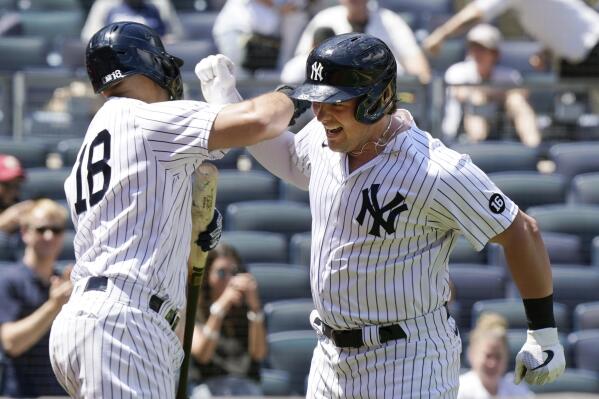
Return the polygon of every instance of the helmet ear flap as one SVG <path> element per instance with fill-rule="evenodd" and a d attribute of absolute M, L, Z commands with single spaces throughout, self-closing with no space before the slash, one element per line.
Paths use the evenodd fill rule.
<path fill-rule="evenodd" d="M 373 124 L 379 120 L 391 109 L 395 109 L 395 98 L 396 94 L 394 76 L 391 81 L 384 80 L 375 84 L 369 92 L 363 96 L 363 98 L 358 104 L 356 108 L 355 115 L 356 120 L 362 123 L 369 124 Z"/>

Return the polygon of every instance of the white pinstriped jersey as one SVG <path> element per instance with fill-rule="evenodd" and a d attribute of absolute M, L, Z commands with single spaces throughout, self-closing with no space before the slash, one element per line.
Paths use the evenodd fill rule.
<path fill-rule="evenodd" d="M 219 159 L 225 152 L 207 150 L 207 142 L 214 119 L 221 107 L 194 101 L 173 101 L 147 104 L 139 100 L 111 97 L 96 114 L 87 131 L 75 165 L 65 184 L 65 191 L 77 232 L 74 241 L 76 261 L 72 275 L 73 282 L 85 277 L 101 275 L 144 286 L 163 298 L 170 298 L 177 307 L 184 306 L 191 224 L 190 215 L 192 181 L 190 175 L 204 159 Z"/>
<path fill-rule="evenodd" d="M 293 163 L 310 178 L 310 199 L 312 214 L 311 286 L 315 306 L 324 322 L 336 329 L 358 328 L 364 325 L 387 324 L 416 317 L 437 310 L 449 299 L 448 272 L 448 256 L 458 236 L 462 233 L 478 251 L 493 237 L 505 230 L 514 219 L 518 209 L 467 156 L 456 153 L 411 123 L 411 127 L 394 138 L 380 155 L 349 174 L 346 154 L 331 151 L 326 145 L 326 134 L 322 124 L 315 119 L 297 134 L 290 150 Z M 395 116 L 412 121 L 408 111 L 400 110 Z"/>

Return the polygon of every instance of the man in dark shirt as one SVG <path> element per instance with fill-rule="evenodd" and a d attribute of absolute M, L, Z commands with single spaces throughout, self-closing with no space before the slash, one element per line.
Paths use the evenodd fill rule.
<path fill-rule="evenodd" d="M 0 386 L 0 395 L 15 397 L 31 397 L 57 395 L 62 396 L 66 395 L 54 376 L 51 366 L 48 349 L 49 332 L 51 324 L 63 305 L 68 300 L 72 287 L 68 274 L 69 268 L 61 275 L 55 270 L 55 264 L 63 246 L 64 232 L 67 214 L 63 206 L 46 198 L 35 202 L 31 211 L 24 216 L 21 228 L 21 235 L 26 247 L 22 261 L 4 269 L 0 275 L 0 344 L 3 355 L 3 375 Z"/>

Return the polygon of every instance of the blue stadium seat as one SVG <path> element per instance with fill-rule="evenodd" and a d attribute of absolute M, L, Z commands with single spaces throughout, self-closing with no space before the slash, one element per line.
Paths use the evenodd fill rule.
<path fill-rule="evenodd" d="M 537 150 L 515 142 L 508 142 L 489 141 L 473 144 L 455 144 L 450 147 L 459 153 L 468 154 L 472 160 L 479 168 L 488 173 L 507 171 L 536 171 L 539 154 Z"/>
<path fill-rule="evenodd" d="M 599 266 L 599 236 L 593 238 L 591 245 L 591 264 L 595 266 Z"/>
<path fill-rule="evenodd" d="M 261 302 L 265 304 L 274 301 L 298 298 L 311 298 L 309 275 L 309 271 L 305 266 L 282 263 L 248 263 L 248 268 L 251 273 L 256 279 L 258 286 Z"/>
<path fill-rule="evenodd" d="M 221 158 L 217 160 L 209 161 L 212 163 L 220 170 L 238 170 L 238 160 L 240 156 L 244 153 L 244 149 L 240 148 L 233 148 L 228 150 L 228 152 Z"/>
<path fill-rule="evenodd" d="M 283 180 L 280 180 L 280 199 L 290 201 L 301 202 L 309 204 L 309 192 L 304 190 L 300 189 L 294 185 Z"/>
<path fill-rule="evenodd" d="M 599 346 L 599 329 L 590 329 L 588 330 L 582 330 L 573 332 L 568 335 L 568 340 L 571 350 L 573 361 L 576 368 L 587 370 L 597 373 L 599 373 Z"/>
<path fill-rule="evenodd" d="M 469 263 L 482 264 L 487 263 L 487 247 L 485 247 L 480 251 L 476 251 L 467 239 L 461 234 L 456 241 L 456 243 L 449 257 L 449 263 Z"/>
<path fill-rule="evenodd" d="M 26 1 L 16 1 L 17 5 L 20 10 L 29 11 L 35 11 L 33 10 L 42 11 L 70 10 L 80 10 L 81 6 L 78 0 L 28 0 L 30 1 L 24 0 Z M 15 3 L 15 0 L 10 0 L 14 3 Z"/>
<path fill-rule="evenodd" d="M 303 233 L 298 233 L 293 235 L 290 240 L 290 260 L 292 263 L 310 266 L 311 254 L 310 255 L 311 245 L 311 232 L 305 232 Z"/>
<path fill-rule="evenodd" d="M 56 146 L 56 150 L 60 156 L 62 160 L 64 167 L 72 167 L 76 162 L 78 153 L 83 142 L 83 138 L 72 138 L 70 139 L 65 139 L 58 142 Z"/>
<path fill-rule="evenodd" d="M 41 141 L 28 140 L 18 141 L 10 139 L 0 139 L 0 154 L 9 154 L 16 157 L 24 168 L 29 168 L 46 167 L 46 160 L 49 150 L 47 144 Z"/>
<path fill-rule="evenodd" d="M 66 230 L 64 234 L 64 242 L 63 247 L 57 259 L 60 261 L 69 261 L 75 259 L 74 247 L 74 243 L 75 231 L 73 230 Z M 73 263 L 74 265 L 74 260 Z"/>
<path fill-rule="evenodd" d="M 599 301 L 594 302 L 579 303 L 574 309 L 573 316 L 573 330 L 599 329 Z"/>
<path fill-rule="evenodd" d="M 24 36 L 43 37 L 50 39 L 68 37 L 79 37 L 84 21 L 84 15 L 80 9 L 65 9 L 67 10 L 41 11 L 24 11 L 19 14 Z"/>
<path fill-rule="evenodd" d="M 587 141 L 588 142 L 581 141 L 577 142 L 560 143 L 552 145 L 549 149 L 549 159 L 555 163 L 556 168 L 556 172 L 564 176 L 568 181 L 578 174 L 589 172 L 599 172 L 599 157 L 596 155 L 599 154 L 599 142 Z"/>
<path fill-rule="evenodd" d="M 281 233 L 285 234 L 289 237 L 296 233 L 310 231 L 311 227 L 311 215 L 309 206 L 305 204 L 295 202 L 278 200 L 270 201 L 252 201 L 236 202 L 229 205 L 226 210 L 225 223 L 226 230 L 243 230 L 266 231 Z"/>
<path fill-rule="evenodd" d="M 582 393 L 595 394 L 599 393 L 599 377 L 596 373 L 585 370 L 571 368 L 567 368 L 563 374 L 558 379 L 551 383 L 540 385 L 532 385 L 528 387 L 536 394 L 555 394 L 560 393 L 564 394 L 571 393 Z M 565 395 L 560 395 L 560 397 L 565 397 Z"/>
<path fill-rule="evenodd" d="M 258 171 L 220 170 L 217 187 L 216 204 L 217 208 L 224 213 L 230 203 L 234 202 L 258 200 L 274 200 L 278 198 L 279 194 L 279 184 L 277 179 L 269 173 Z"/>
<path fill-rule="evenodd" d="M 288 262 L 287 239 L 284 234 L 256 231 L 224 231 L 222 235 L 221 241 L 235 247 L 242 259 L 245 263 L 256 262 Z"/>
<path fill-rule="evenodd" d="M 181 68 L 181 72 L 193 72 L 196 64 L 200 60 L 210 55 L 217 54 L 216 46 L 211 38 L 205 38 L 207 39 L 185 40 L 165 44 L 167 51 L 172 54 L 184 60 L 184 64 Z"/>
<path fill-rule="evenodd" d="M 188 40 L 209 39 L 213 38 L 212 30 L 214 25 L 214 22 L 219 12 L 213 12 L 207 11 L 203 12 L 191 11 L 187 11 L 178 13 L 185 35 Z"/>
<path fill-rule="evenodd" d="M 71 171 L 71 168 L 52 169 L 42 168 L 31 168 L 26 170 L 27 177 L 22 187 L 22 197 L 25 199 L 48 198 L 55 200 L 65 200 L 66 198 L 64 187 L 64 183 Z"/>
<path fill-rule="evenodd" d="M 311 298 L 299 298 L 295 299 L 283 300 L 269 302 L 264 305 L 264 310 L 267 332 L 272 333 L 283 331 L 300 330 L 307 330 L 312 329 L 309 320 L 309 316 L 314 307 L 313 302 Z"/>
<path fill-rule="evenodd" d="M 593 173 L 585 173 L 575 176 L 570 189 L 569 202 L 577 204 L 586 204 L 599 205 L 599 172 L 595 172 Z"/>
<path fill-rule="evenodd" d="M 533 171 L 528 172 L 520 171 L 513 171 L 511 172 L 500 172 L 488 174 L 492 181 L 511 199 L 523 210 L 533 206 L 564 203 L 566 199 L 567 182 L 562 176 L 555 174 L 551 175 L 543 174 Z"/>
<path fill-rule="evenodd" d="M 465 43 L 463 39 L 448 39 L 443 45 L 438 54 L 434 56 L 428 54 L 428 58 L 431 68 L 435 74 L 442 77 L 450 66 L 456 63 L 464 60 L 465 54 Z"/>
<path fill-rule="evenodd" d="M 542 44 L 536 41 L 524 40 L 503 40 L 500 44 L 499 50 L 500 54 L 500 58 L 499 63 L 501 64 L 515 69 L 523 75 L 534 74 L 538 72 L 529 64 L 529 57 L 537 53 L 542 49 Z"/>
<path fill-rule="evenodd" d="M 316 333 L 312 330 L 298 330 L 273 333 L 267 335 L 267 342 L 269 350 L 267 359 L 267 363 L 270 368 L 277 370 L 282 370 L 288 372 L 291 378 L 291 390 L 293 394 L 305 396 L 305 382 L 306 378 L 309 373 L 313 351 L 317 343 Z"/>

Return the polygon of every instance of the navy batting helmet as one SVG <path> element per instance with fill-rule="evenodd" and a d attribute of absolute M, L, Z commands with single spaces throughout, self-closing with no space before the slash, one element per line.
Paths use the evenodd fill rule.
<path fill-rule="evenodd" d="M 90 40 L 86 49 L 86 62 L 87 72 L 96 93 L 100 92 L 112 86 L 128 76 L 136 74 L 141 74 L 151 79 L 167 91 L 171 99 L 181 99 L 183 94 L 182 82 L 179 67 L 183 65 L 182 60 L 167 53 L 159 36 L 154 30 L 142 24 L 133 22 L 117 22 L 106 26 L 99 30 Z"/>
<path fill-rule="evenodd" d="M 360 98 L 355 114 L 356 119 L 362 123 L 371 124 L 379 120 L 387 113 L 394 112 L 396 105 L 396 80 L 397 68 L 395 59 L 391 51 L 383 41 L 371 35 L 358 33 L 351 33 L 331 37 L 310 52 L 306 66 L 306 79 L 303 84 L 297 87 L 290 96 L 294 98 L 313 102 L 332 103 L 341 102 L 356 98 Z M 387 89 L 391 89 L 391 95 L 386 95 Z"/>

